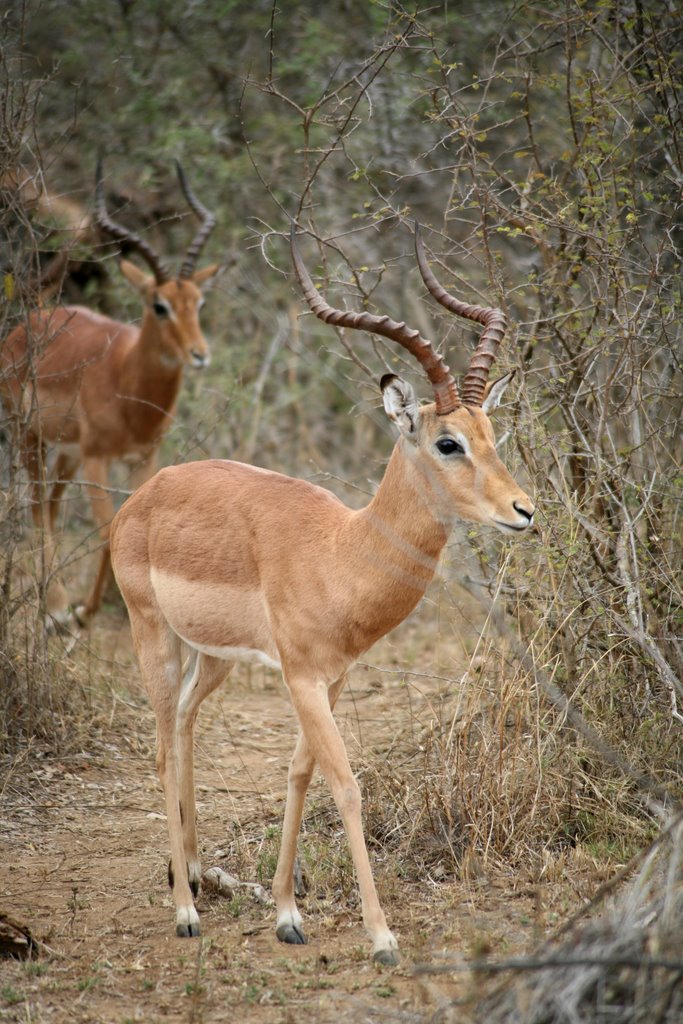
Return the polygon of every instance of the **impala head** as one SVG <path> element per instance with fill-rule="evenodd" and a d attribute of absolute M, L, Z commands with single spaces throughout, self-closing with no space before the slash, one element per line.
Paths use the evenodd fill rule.
<path fill-rule="evenodd" d="M 515 371 L 490 384 L 487 377 L 506 328 L 505 317 L 501 310 L 468 305 L 448 294 L 437 282 L 428 266 L 417 226 L 415 235 L 417 260 L 425 285 L 438 302 L 459 315 L 484 324 L 484 329 L 462 383 L 462 397 L 448 367 L 429 342 L 416 331 L 387 317 L 333 309 L 316 290 L 299 254 L 292 225 L 291 241 L 294 267 L 311 310 L 326 323 L 374 332 L 399 343 L 419 360 L 433 388 L 434 403 L 420 407 L 411 385 L 396 375 L 386 374 L 381 382 L 385 412 L 398 428 L 406 451 L 420 476 L 421 483 L 435 503 L 439 516 L 448 519 L 456 516 L 466 520 L 491 525 L 508 534 L 521 533 L 533 524 L 534 503 L 516 483 L 498 456 L 489 414 L 498 404 Z"/>
<path fill-rule="evenodd" d="M 181 188 L 190 208 L 200 221 L 200 226 L 188 249 L 177 277 L 172 277 L 151 246 L 138 235 L 111 220 L 106 209 L 102 176 L 102 163 L 99 159 L 96 172 L 96 222 L 103 231 L 139 254 L 152 270 L 150 275 L 123 258 L 119 263 L 125 279 L 140 293 L 144 303 L 143 325 L 147 330 L 147 336 L 154 337 L 163 361 L 170 366 L 190 365 L 199 368 L 209 364 L 209 348 L 199 323 L 199 312 L 203 303 L 203 291 L 220 270 L 218 264 L 212 264 L 198 271 L 194 269 L 198 257 L 215 225 L 215 218 L 200 202 L 191 190 L 181 165 L 176 163 Z"/>
<path fill-rule="evenodd" d="M 421 482 L 444 519 L 456 516 L 461 519 L 493 526 L 510 535 L 525 531 L 533 523 L 534 503 L 516 483 L 496 452 L 494 434 L 489 414 L 499 403 L 505 389 L 514 376 L 514 370 L 487 387 L 481 408 L 462 404 L 448 413 L 438 414 L 435 403 L 419 407 L 412 385 L 391 373 L 383 377 L 381 383 L 385 412 L 398 428 L 420 475 Z"/>

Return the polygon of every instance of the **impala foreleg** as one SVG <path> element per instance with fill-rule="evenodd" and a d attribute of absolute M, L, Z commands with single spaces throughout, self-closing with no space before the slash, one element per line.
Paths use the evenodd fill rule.
<path fill-rule="evenodd" d="M 101 542 L 97 570 L 92 588 L 86 602 L 76 608 L 76 617 L 81 625 L 85 625 L 94 614 L 100 609 L 104 592 L 111 576 L 111 558 L 108 540 L 111 522 L 115 512 L 114 502 L 109 488 L 109 464 L 106 460 L 91 458 L 84 462 L 84 473 L 88 483 L 88 491 L 93 517 Z M 157 453 L 154 449 L 131 471 L 130 486 L 133 492 L 153 475 L 156 469 Z"/>
<path fill-rule="evenodd" d="M 391 966 L 398 963 L 398 945 L 393 933 L 389 930 L 376 890 L 362 828 L 361 797 L 359 786 L 352 772 L 344 744 L 335 722 L 330 705 L 327 688 L 324 684 L 290 675 L 287 679 L 293 701 L 310 753 L 318 764 L 328 784 L 344 825 L 359 886 L 364 924 L 373 942 L 373 954 L 376 962 Z"/>
<path fill-rule="evenodd" d="M 104 591 L 111 574 L 111 562 L 109 542 L 110 527 L 115 511 L 113 499 L 108 487 L 109 483 L 109 464 L 105 459 L 89 458 L 84 461 L 84 475 L 87 482 L 87 491 L 90 502 L 93 519 L 97 529 L 101 545 L 98 555 L 98 563 L 94 583 L 85 604 L 79 605 L 76 610 L 76 617 L 81 624 L 85 624 L 100 608 Z"/>
<path fill-rule="evenodd" d="M 194 895 L 198 894 L 201 875 L 201 867 L 198 852 L 194 776 L 194 726 L 199 708 L 203 700 L 223 682 L 233 667 L 232 663 L 192 651 L 186 670 L 179 703 L 177 725 L 177 752 L 180 814 L 182 823 L 184 851 L 190 887 Z"/>
<path fill-rule="evenodd" d="M 304 736 L 301 732 L 289 767 L 287 796 L 282 831 L 282 840 L 277 866 L 272 885 L 272 891 L 277 907 L 276 935 L 281 941 L 294 944 L 305 944 L 306 940 L 302 927 L 302 919 L 296 905 L 294 886 L 294 870 L 298 841 L 306 795 L 316 762 Z M 329 706 L 333 709 L 345 682 L 344 675 L 328 690 Z"/>
<path fill-rule="evenodd" d="M 297 909 L 294 888 L 294 869 L 298 840 L 306 794 L 312 777 L 315 761 L 304 735 L 300 734 L 289 768 L 287 796 L 282 831 L 282 837 L 277 866 L 272 885 L 272 893 L 276 903 L 277 913 L 276 934 L 280 941 L 293 944 L 305 944 L 307 940 L 303 931 L 301 915 Z"/>
<path fill-rule="evenodd" d="M 54 480 L 49 498 L 49 524 L 52 534 L 56 529 L 60 500 L 68 484 L 72 479 L 79 465 L 79 458 L 75 458 L 65 452 L 60 452 L 57 458 L 54 469 Z"/>

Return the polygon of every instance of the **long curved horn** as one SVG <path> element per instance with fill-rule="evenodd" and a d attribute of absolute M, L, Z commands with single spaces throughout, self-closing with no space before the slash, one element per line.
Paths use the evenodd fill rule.
<path fill-rule="evenodd" d="M 208 239 L 216 224 L 216 220 L 213 214 L 205 208 L 192 191 L 180 162 L 176 161 L 177 174 L 182 191 L 188 204 L 201 223 L 200 227 L 189 247 L 179 273 L 180 279 L 187 279 L 192 276 L 197 259 Z"/>
<path fill-rule="evenodd" d="M 148 264 L 154 275 L 157 284 L 161 284 L 170 279 L 167 269 L 149 244 L 138 235 L 111 220 L 107 212 L 103 183 L 102 158 L 100 157 L 97 162 L 95 180 L 95 202 L 96 224 L 105 232 L 118 241 L 127 243 L 129 247 L 137 251 Z"/>
<path fill-rule="evenodd" d="M 399 343 L 416 358 L 424 370 L 433 388 L 437 414 L 445 415 L 460 405 L 456 384 L 443 358 L 434 351 L 431 343 L 420 335 L 419 331 L 408 328 L 404 322 L 395 322 L 387 316 L 377 316 L 366 312 L 358 313 L 336 309 L 328 304 L 315 287 L 300 255 L 295 237 L 296 227 L 292 221 L 290 236 L 293 264 L 305 298 L 314 314 L 325 323 L 372 332 Z"/>
<path fill-rule="evenodd" d="M 467 405 L 482 406 L 489 373 L 506 330 L 507 324 L 505 313 L 497 308 L 472 305 L 462 302 L 444 290 L 435 277 L 427 263 L 418 222 L 415 222 L 415 242 L 416 256 L 421 275 L 427 288 L 436 301 L 453 313 L 484 325 L 485 329 L 471 358 L 469 367 L 462 381 L 462 402 Z"/>

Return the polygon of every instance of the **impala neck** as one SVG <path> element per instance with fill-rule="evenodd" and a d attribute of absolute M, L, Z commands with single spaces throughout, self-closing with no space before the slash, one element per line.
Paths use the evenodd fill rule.
<path fill-rule="evenodd" d="M 452 524 L 438 513 L 444 502 L 439 498 L 437 480 L 429 480 L 419 455 L 410 443 L 401 438 L 396 444 L 377 492 L 367 507 L 353 514 L 348 526 L 347 541 L 347 558 L 363 582 L 367 626 L 370 634 L 382 635 L 405 618 L 420 600 L 434 575 L 440 554 L 447 540 Z"/>
<path fill-rule="evenodd" d="M 166 418 L 173 413 L 182 378 L 183 364 L 169 356 L 168 346 L 164 345 L 163 328 L 152 313 L 145 312 L 137 339 L 126 356 L 122 374 L 122 392 L 130 401 L 125 402 L 128 422 L 135 421 L 141 433 L 151 433 L 164 426 Z"/>

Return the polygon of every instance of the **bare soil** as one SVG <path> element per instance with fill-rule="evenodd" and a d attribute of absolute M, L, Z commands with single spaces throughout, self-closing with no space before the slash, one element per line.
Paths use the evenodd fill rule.
<path fill-rule="evenodd" d="M 139 685 L 124 611 L 111 606 L 67 657 L 92 680 L 92 724 L 79 749 L 57 757 L 34 748 L 16 762 L 4 781 L 0 838 L 0 909 L 27 926 L 43 946 L 33 961 L 0 960 L 0 1020 L 30 1022 L 225 1021 L 288 1022 L 306 1016 L 317 1021 L 415 1021 L 463 1019 L 454 1002 L 476 996 L 482 983 L 461 970 L 433 976 L 415 971 L 420 964 L 464 966 L 470 957 L 522 954 L 573 908 L 578 894 L 565 883 L 543 891 L 516 872 L 485 872 L 472 881 L 416 875 L 401 863 L 401 852 L 371 848 L 381 900 L 401 945 L 402 965 L 389 971 L 372 965 L 343 833 L 322 781 L 315 779 L 300 843 L 310 890 L 299 900 L 309 941 L 305 947 L 282 946 L 274 935 L 274 910 L 241 889 L 233 901 L 202 892 L 198 901 L 204 937 L 192 940 L 175 938 L 171 897 L 166 881 L 167 836 L 162 796 L 154 767 L 154 720 Z M 244 668 L 204 704 L 197 727 L 197 775 L 199 830 L 204 868 L 217 864 L 244 881 L 262 881 L 267 890 L 275 862 L 286 788 L 286 771 L 296 732 L 293 713 L 279 675 L 264 669 Z M 428 705 L 437 684 L 421 679 L 419 689 L 396 685 L 396 675 L 362 666 L 355 668 L 337 714 L 354 765 L 390 748 L 394 736 L 414 726 L 417 704 Z M 409 652 L 416 626 L 408 624 L 371 655 L 376 664 L 391 664 Z"/>

